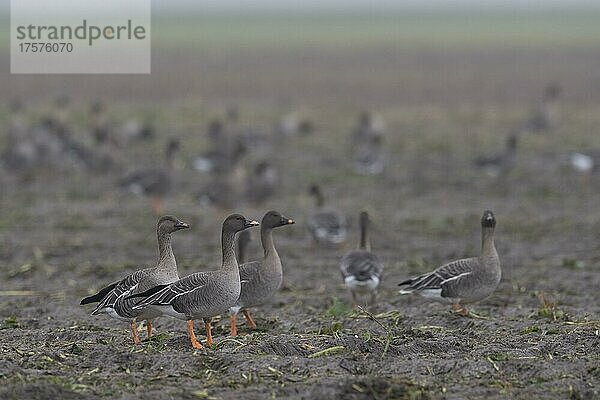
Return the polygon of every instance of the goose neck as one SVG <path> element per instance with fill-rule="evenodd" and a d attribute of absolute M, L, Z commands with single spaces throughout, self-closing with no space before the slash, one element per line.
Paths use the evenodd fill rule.
<path fill-rule="evenodd" d="M 277 255 L 277 252 L 275 248 L 272 233 L 272 228 L 262 228 L 261 231 L 261 241 L 264 253 L 265 258 L 272 255 Z"/>
<path fill-rule="evenodd" d="M 223 230 L 221 239 L 222 245 L 222 268 L 237 268 L 238 266 L 237 260 L 235 254 L 235 232 Z"/>
<path fill-rule="evenodd" d="M 168 269 L 174 265 L 176 269 L 175 258 L 172 248 L 171 241 L 171 237 L 170 233 L 158 231 L 159 258 L 158 267 L 164 266 Z"/>
<path fill-rule="evenodd" d="M 360 243 L 359 247 L 361 250 L 365 250 L 370 251 L 371 247 L 369 238 L 368 233 L 367 223 L 362 219 L 361 218 L 360 225 Z"/>
<path fill-rule="evenodd" d="M 488 256 L 492 255 L 497 254 L 496 251 L 494 241 L 494 228 L 488 227 L 484 227 L 482 233 L 482 256 Z"/>

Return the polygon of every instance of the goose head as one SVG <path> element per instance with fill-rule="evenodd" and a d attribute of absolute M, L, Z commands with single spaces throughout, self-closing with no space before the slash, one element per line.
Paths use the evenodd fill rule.
<path fill-rule="evenodd" d="M 316 200 L 317 206 L 319 207 L 323 206 L 325 201 L 324 196 L 321 189 L 319 185 L 315 184 L 312 184 L 309 188 L 309 194 L 315 198 Z"/>
<path fill-rule="evenodd" d="M 247 219 L 243 216 L 239 214 L 232 214 L 226 218 L 223 224 L 223 231 L 226 232 L 234 233 L 242 231 L 246 229 L 260 225 L 260 223 L 256 221 Z"/>
<path fill-rule="evenodd" d="M 485 210 L 483 214 L 481 221 L 481 224 L 483 228 L 494 228 L 496 225 L 496 220 L 494 215 L 492 211 L 489 210 Z"/>
<path fill-rule="evenodd" d="M 168 215 L 160 218 L 157 224 L 157 230 L 161 233 L 165 233 L 169 234 L 177 231 L 182 229 L 186 229 L 190 227 L 190 225 L 184 222 L 173 216 Z"/>
<path fill-rule="evenodd" d="M 264 228 L 274 228 L 286 225 L 294 224 L 296 222 L 292 219 L 284 216 L 280 213 L 276 211 L 268 211 L 264 216 L 261 223 Z"/>

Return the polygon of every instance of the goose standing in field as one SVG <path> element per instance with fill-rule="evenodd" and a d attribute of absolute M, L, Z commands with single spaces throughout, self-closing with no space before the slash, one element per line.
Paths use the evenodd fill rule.
<path fill-rule="evenodd" d="M 464 305 L 482 300 L 492 294 L 500 282 L 501 276 L 501 270 L 500 261 L 494 243 L 494 233 L 496 222 L 493 211 L 485 211 L 481 219 L 482 233 L 482 249 L 479 257 L 462 259 L 445 264 L 433 271 L 401 282 L 398 286 L 407 286 L 399 292 L 402 294 L 409 294 L 415 292 L 425 297 L 452 304 L 452 310 L 468 316 L 469 311 Z"/>
<path fill-rule="evenodd" d="M 155 214 L 159 214 L 162 210 L 162 198 L 170 192 L 172 185 L 174 158 L 180 147 L 178 139 L 172 138 L 166 143 L 165 154 L 165 165 L 161 168 L 151 168 L 134 172 L 127 175 L 119 181 L 119 185 L 126 188 L 131 192 L 138 195 L 143 195 L 151 197 L 152 201 L 152 207 Z"/>
<path fill-rule="evenodd" d="M 283 275 L 281 260 L 275 248 L 272 235 L 272 229 L 290 224 L 294 224 L 294 220 L 285 217 L 276 211 L 269 211 L 264 216 L 261 222 L 261 239 L 264 255 L 261 260 L 245 263 L 240 265 L 241 293 L 235 305 L 230 308 L 230 332 L 231 336 L 237 336 L 237 314 L 242 311 L 247 322 L 251 329 L 255 329 L 256 325 L 250 313 L 249 308 L 255 307 L 263 304 L 270 299 L 281 286 Z"/>
<path fill-rule="evenodd" d="M 518 138 L 516 134 L 512 134 L 507 137 L 506 144 L 504 152 L 488 157 L 480 157 L 476 159 L 474 163 L 476 167 L 484 170 L 490 176 L 495 177 L 500 175 L 500 174 L 509 172 L 514 166 L 516 159 L 516 155 L 518 142 Z"/>
<path fill-rule="evenodd" d="M 317 209 L 309 216 L 308 223 L 309 229 L 316 243 L 327 245 L 339 245 L 345 242 L 347 233 L 347 222 L 343 215 L 336 210 L 325 207 L 325 199 L 321 189 L 318 185 L 312 185 L 308 191 L 315 199 Z"/>
<path fill-rule="evenodd" d="M 345 283 L 352 297 L 353 306 L 358 305 L 357 295 L 362 292 L 370 293 L 370 305 L 374 305 L 376 300 L 377 293 L 384 266 L 376 255 L 371 252 L 371 246 L 368 233 L 369 225 L 369 217 L 367 212 L 364 211 L 360 213 L 359 221 L 360 231 L 360 241 L 358 249 L 351 251 L 343 256 L 340 267 L 341 273 Z"/>
<path fill-rule="evenodd" d="M 247 179 L 247 184 L 245 198 L 255 204 L 263 204 L 267 199 L 273 195 L 279 184 L 279 173 L 277 168 L 270 162 L 265 160 L 258 163 L 254 168 L 251 174 Z"/>
<path fill-rule="evenodd" d="M 158 220 L 157 231 L 159 254 L 158 261 L 154 267 L 140 270 L 133 273 L 121 280 L 113 283 L 102 289 L 96 294 L 82 299 L 80 305 L 99 302 L 96 308 L 92 311 L 91 315 L 105 313 L 115 318 L 125 321 L 130 322 L 132 337 L 135 344 L 139 344 L 140 340 L 138 335 L 136 321 L 146 320 L 148 336 L 152 336 L 152 320 L 161 314 L 154 311 L 142 308 L 133 310 L 136 301 L 127 299 L 127 296 L 141 292 L 158 285 L 174 282 L 179 279 L 176 260 L 171 245 L 171 234 L 179 230 L 189 228 L 189 225 L 172 216 L 163 216 Z"/>
<path fill-rule="evenodd" d="M 354 164 L 356 172 L 363 175 L 379 175 L 384 171 L 385 163 L 383 140 L 383 136 L 375 136 L 363 140 L 359 143 L 356 143 L 354 147 Z"/>
<path fill-rule="evenodd" d="M 160 313 L 184 320 L 187 320 L 188 332 L 192 346 L 199 349 L 204 348 L 196 338 L 194 330 L 194 319 L 202 319 L 205 325 L 207 345 L 212 345 L 211 321 L 212 317 L 225 313 L 237 302 L 241 291 L 240 273 L 235 254 L 235 234 L 248 228 L 258 226 L 259 222 L 248 220 L 240 214 L 233 214 L 226 218 L 223 223 L 221 239 L 223 260 L 221 267 L 217 270 L 195 273 L 169 285 L 161 285 L 133 297 L 146 297 L 135 306 L 134 310 L 150 307 Z"/>
<path fill-rule="evenodd" d="M 552 83 L 547 85 L 544 91 L 541 102 L 538 108 L 532 116 L 526 123 L 524 127 L 526 131 L 536 133 L 545 133 L 556 129 L 559 123 L 559 98 L 561 93 L 561 89 L 559 85 L 555 83 Z"/>

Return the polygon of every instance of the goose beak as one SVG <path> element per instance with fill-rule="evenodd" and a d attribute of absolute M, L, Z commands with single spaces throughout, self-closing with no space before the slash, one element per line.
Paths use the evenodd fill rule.
<path fill-rule="evenodd" d="M 285 217 L 282 217 L 281 221 L 281 225 L 286 225 L 293 224 L 296 222 L 293 219 Z"/>
<path fill-rule="evenodd" d="M 186 229 L 190 227 L 190 225 L 184 222 L 180 221 L 175 224 L 175 228 L 180 229 Z"/>
<path fill-rule="evenodd" d="M 260 225 L 260 223 L 256 221 L 252 220 L 253 221 L 246 221 L 245 226 L 247 228 L 258 226 Z"/>

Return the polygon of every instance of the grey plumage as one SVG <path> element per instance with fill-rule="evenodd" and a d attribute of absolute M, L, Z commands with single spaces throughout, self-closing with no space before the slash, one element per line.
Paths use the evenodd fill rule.
<path fill-rule="evenodd" d="M 188 328 L 192 345 L 197 348 L 202 347 L 195 337 L 193 330 L 193 319 L 203 319 L 206 325 L 208 345 L 212 343 L 212 338 L 210 332 L 210 321 L 212 317 L 226 312 L 238 300 L 241 290 L 239 267 L 235 255 L 235 233 L 260 224 L 255 221 L 250 221 L 238 214 L 233 214 L 226 218 L 223 224 L 221 237 L 223 261 L 221 267 L 217 270 L 194 273 L 169 285 L 139 302 L 133 309 L 138 311 L 149 307 L 157 312 L 188 321 Z"/>
<path fill-rule="evenodd" d="M 366 292 L 370 294 L 370 303 L 374 305 L 384 266 L 376 255 L 372 253 L 368 233 L 369 218 L 367 213 L 363 211 L 360 215 L 359 221 L 361 237 L 358 249 L 351 251 L 343 256 L 340 266 L 342 277 L 346 286 L 350 292 L 352 297 L 353 303 L 357 305 L 357 295 L 361 292 Z"/>
<path fill-rule="evenodd" d="M 504 152 L 491 156 L 478 158 L 474 161 L 475 166 L 486 171 L 489 176 L 497 176 L 503 173 L 507 173 L 514 167 L 516 160 L 516 155 L 518 142 L 518 138 L 516 134 L 512 134 L 507 137 Z"/>
<path fill-rule="evenodd" d="M 462 259 L 445 264 L 432 272 L 417 276 L 401 282 L 398 286 L 406 286 L 400 292 L 401 294 L 418 293 L 425 297 L 453 304 L 453 308 L 467 311 L 460 305 L 479 301 L 490 295 L 495 290 L 501 279 L 501 270 L 500 261 L 494 243 L 494 231 L 496 223 L 494 215 L 491 211 L 485 211 L 481 219 L 482 231 L 482 248 L 481 255 L 477 257 Z"/>
<path fill-rule="evenodd" d="M 335 209 L 325 207 L 325 200 L 319 185 L 312 185 L 310 189 L 310 194 L 315 196 L 317 209 L 309 216 L 308 223 L 308 227 L 316 243 L 327 245 L 338 245 L 345 242 L 347 234 L 347 223 L 345 217 Z"/>
<path fill-rule="evenodd" d="M 292 219 L 285 217 L 278 212 L 274 211 L 269 211 L 264 216 L 261 222 L 261 241 L 264 253 L 263 258 L 257 261 L 250 262 L 240 265 L 241 293 L 236 303 L 230 308 L 231 318 L 231 333 L 234 337 L 236 333 L 236 316 L 241 309 L 244 313 L 251 327 L 256 327 L 247 309 L 251 307 L 259 306 L 269 300 L 279 288 L 282 282 L 283 274 L 282 266 L 280 258 L 275 248 L 272 236 L 272 229 L 279 227 L 295 223 Z"/>
<path fill-rule="evenodd" d="M 83 305 L 95 302 L 99 303 L 90 315 L 105 313 L 115 318 L 125 321 L 133 322 L 144 319 L 151 320 L 160 315 L 154 311 L 142 308 L 134 310 L 135 300 L 127 297 L 144 291 L 157 285 L 171 283 L 178 279 L 177 265 L 171 246 L 171 233 L 183 229 L 189 228 L 189 225 L 172 216 L 165 216 L 160 218 L 157 224 L 157 233 L 159 249 L 159 257 L 157 263 L 154 267 L 136 271 L 119 281 L 115 282 L 100 290 L 97 294 L 84 298 L 79 304 Z M 134 341 L 137 341 L 134 333 Z"/>

